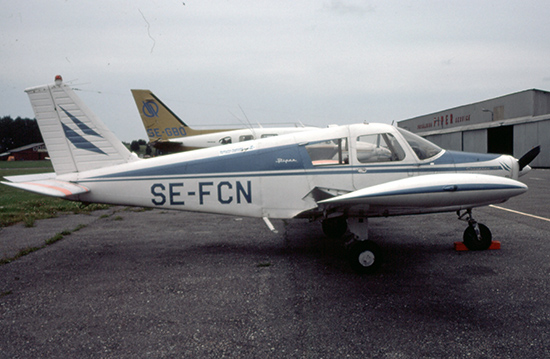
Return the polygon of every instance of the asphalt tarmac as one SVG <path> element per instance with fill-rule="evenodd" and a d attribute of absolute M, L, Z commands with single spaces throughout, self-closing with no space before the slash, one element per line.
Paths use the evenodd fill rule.
<path fill-rule="evenodd" d="M 371 219 L 370 236 L 382 247 L 386 259 L 377 275 L 359 276 L 348 267 L 341 242 L 324 238 L 319 224 L 302 220 L 273 222 L 279 233 L 270 232 L 261 219 L 151 210 L 114 209 L 87 219 L 87 226 L 46 247 L 0 267 L 0 358 L 420 358 L 550 358 L 550 220 L 550 170 L 535 170 L 521 179 L 531 187 L 528 193 L 498 206 L 544 218 L 537 218 L 492 207 L 474 210 L 475 218 L 492 229 L 493 239 L 501 242 L 501 249 L 478 252 L 456 252 L 452 243 L 461 240 L 466 224 L 457 220 L 454 213 L 417 216 Z M 69 216 L 62 219 L 41 221 L 36 226 L 56 232 L 77 227 L 79 219 Z M 17 238 L 25 238 L 28 228 L 17 227 Z"/>

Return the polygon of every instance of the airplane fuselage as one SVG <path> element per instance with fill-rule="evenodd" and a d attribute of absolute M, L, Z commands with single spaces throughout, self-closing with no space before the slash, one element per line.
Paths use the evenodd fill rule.
<path fill-rule="evenodd" d="M 69 175 L 59 177 L 88 187 L 91 192 L 80 195 L 75 199 L 85 202 L 98 202 L 157 208 L 219 213 L 254 217 L 291 218 L 298 216 L 315 216 L 319 209 L 318 201 L 393 181 L 429 174 L 454 174 L 459 177 L 464 174 L 482 174 L 517 179 L 519 172 L 515 158 L 506 155 L 472 154 L 442 150 L 431 144 L 426 147 L 393 126 L 379 124 L 358 124 L 292 134 L 177 154 Z M 428 207 L 422 205 L 422 198 L 413 206 L 398 206 L 389 210 L 384 206 L 358 204 L 349 206 L 349 216 L 380 216 L 455 210 L 484 204 L 476 201 L 476 191 L 471 191 L 472 203 L 465 203 Z M 478 190 L 483 191 L 487 189 L 481 178 Z M 448 190 L 448 196 L 453 196 L 453 190 Z"/>
<path fill-rule="evenodd" d="M 188 136 L 177 138 L 173 138 L 168 141 L 153 142 L 155 147 L 162 151 L 165 150 L 168 152 L 177 152 L 193 150 L 231 144 L 272 137 L 298 132 L 316 130 L 319 128 L 309 127 L 271 127 L 269 128 L 260 128 L 232 130 L 192 136 Z"/>

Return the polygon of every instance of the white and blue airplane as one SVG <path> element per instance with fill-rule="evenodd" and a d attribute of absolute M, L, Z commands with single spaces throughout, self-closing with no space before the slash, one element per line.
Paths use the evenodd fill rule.
<path fill-rule="evenodd" d="M 99 203 L 224 214 L 263 218 L 270 229 L 275 230 L 269 219 L 307 218 L 321 221 L 325 234 L 336 237 L 351 232 L 348 250 L 351 267 L 361 273 L 373 272 L 381 265 L 382 255 L 380 248 L 368 238 L 368 218 L 453 211 L 469 223 L 462 240 L 469 249 L 478 250 L 487 249 L 493 240 L 488 227 L 474 221 L 472 208 L 503 202 L 528 190 L 527 186 L 516 179 L 531 169 L 528 165 L 539 152 L 538 146 L 519 160 L 509 155 L 478 154 L 447 151 L 416 135 L 391 125 L 368 123 L 340 126 L 185 152 L 144 160 L 132 154 L 107 128 L 60 78 L 55 83 L 26 89 L 56 173 L 6 177 L 6 185 L 42 194 L 85 203 Z"/>
<path fill-rule="evenodd" d="M 150 142 L 155 148 L 165 154 L 192 150 L 270 137 L 291 133 L 311 130 L 319 128 L 302 126 L 286 127 L 268 127 L 232 129 L 228 130 L 217 129 L 199 130 L 191 128 L 182 120 L 156 96 L 149 90 L 132 89 L 131 91 Z"/>

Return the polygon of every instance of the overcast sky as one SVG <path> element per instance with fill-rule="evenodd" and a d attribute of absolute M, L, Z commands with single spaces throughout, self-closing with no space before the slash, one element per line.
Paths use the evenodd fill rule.
<path fill-rule="evenodd" d="M 238 124 L 246 118 L 253 123 L 301 123 L 317 126 L 368 121 L 388 123 L 532 88 L 550 90 L 550 4 L 546 1 L 417 1 L 354 1 L 334 0 L 304 1 L 114 0 L 0 0 L 0 116 L 34 117 L 25 88 L 52 82 L 57 73 L 78 90 L 78 94 L 121 140 L 147 138 L 130 92 L 132 88 L 149 88 L 189 125 L 197 127 Z"/>

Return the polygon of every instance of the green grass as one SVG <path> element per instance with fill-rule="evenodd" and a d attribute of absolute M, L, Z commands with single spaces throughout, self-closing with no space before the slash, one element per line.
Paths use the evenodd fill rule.
<path fill-rule="evenodd" d="M 9 170 L 18 169 L 46 169 L 53 172 L 53 168 L 51 162 L 46 160 L 40 161 L 9 161 L 11 162 L 4 161 L 0 162 L 0 170 L 5 169 Z M 47 172 L 42 170 L 40 171 Z"/>
<path fill-rule="evenodd" d="M 0 265 L 7 264 L 24 256 L 44 248 L 57 242 L 61 240 L 66 236 L 70 235 L 75 232 L 87 226 L 83 224 L 80 224 L 72 230 L 65 230 L 61 232 L 56 234 L 52 237 L 45 240 L 43 245 L 36 247 L 29 247 L 21 249 L 16 255 L 10 258 L 6 258 L 0 259 Z"/>
<path fill-rule="evenodd" d="M 108 208 L 109 206 L 95 204 L 82 208 L 80 202 L 67 201 L 59 198 L 49 197 L 36 194 L 17 189 L 4 185 L 0 185 L 0 227 L 8 226 L 22 221 L 27 227 L 32 227 L 35 220 L 55 217 L 60 213 L 88 213 L 95 210 Z M 50 161 L 15 161 L 13 162 L 0 162 L 0 177 L 50 172 L 54 172 Z"/>

